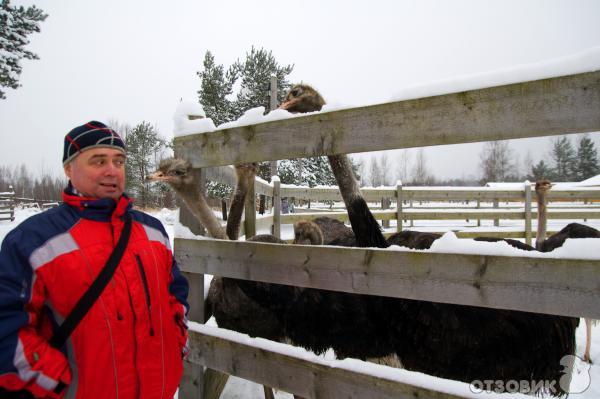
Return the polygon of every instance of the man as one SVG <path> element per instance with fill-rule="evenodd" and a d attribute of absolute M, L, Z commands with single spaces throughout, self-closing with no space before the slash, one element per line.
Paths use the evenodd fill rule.
<path fill-rule="evenodd" d="M 131 208 L 131 200 L 124 194 L 126 153 L 124 144 L 118 134 L 100 122 L 92 121 L 74 129 L 66 135 L 64 143 L 63 167 L 69 183 L 63 194 L 64 204 L 26 220 L 5 237 L 0 252 L 0 398 L 120 398 L 173 398 L 182 374 L 182 356 L 187 336 L 185 321 L 188 285 L 175 263 L 165 230 L 157 219 Z M 74 330 L 62 348 L 56 349 L 47 342 L 103 268 L 121 235 L 126 213 L 132 216 L 131 232 L 125 251 L 111 280 Z"/>

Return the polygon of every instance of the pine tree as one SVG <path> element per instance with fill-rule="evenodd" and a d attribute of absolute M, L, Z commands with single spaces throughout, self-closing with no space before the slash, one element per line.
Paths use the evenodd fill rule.
<path fill-rule="evenodd" d="M 0 4 L 0 87 L 16 89 L 20 86 L 19 81 L 19 77 L 22 71 L 20 63 L 22 59 L 36 60 L 40 58 L 34 53 L 23 48 L 29 44 L 28 35 L 34 32 L 40 32 L 39 23 L 45 20 L 47 16 L 42 10 L 32 6 L 25 8 L 23 6 L 17 7 L 12 7 L 9 0 L 3 0 Z M 6 99 L 5 92 L 0 89 L 0 99 Z"/>
<path fill-rule="evenodd" d="M 203 106 L 205 112 L 208 118 L 211 118 L 216 125 L 235 119 L 234 110 L 235 108 L 234 103 L 227 98 L 233 93 L 233 86 L 239 75 L 237 66 L 233 65 L 225 72 L 223 65 L 215 65 L 214 58 L 210 51 L 207 51 L 204 60 L 204 70 L 197 73 L 201 80 L 201 87 L 198 93 L 199 97 L 199 101 Z"/>
<path fill-rule="evenodd" d="M 552 170 L 549 165 L 544 162 L 544 160 L 540 160 L 536 165 L 532 166 L 531 175 L 534 181 L 538 181 L 543 179 L 547 179 L 551 180 L 555 178 Z"/>
<path fill-rule="evenodd" d="M 243 113 L 249 109 L 264 106 L 266 111 L 269 109 L 270 99 L 268 95 L 270 87 L 270 80 L 271 76 L 277 76 L 278 102 L 282 101 L 287 91 L 292 85 L 285 79 L 293 70 L 293 65 L 280 66 L 271 52 L 262 48 L 257 50 L 253 46 L 250 52 L 246 54 L 246 58 L 244 62 L 238 61 L 232 66 L 239 74 L 241 81 L 241 86 L 234 104 L 235 112 L 235 119 L 239 118 Z"/>
<path fill-rule="evenodd" d="M 126 177 L 127 187 L 126 191 L 136 198 L 136 205 L 143 207 L 150 206 L 158 206 L 156 191 L 156 185 L 151 186 L 147 179 L 149 175 L 157 166 L 162 155 L 162 152 L 167 146 L 166 140 L 160 137 L 157 131 L 150 123 L 144 121 L 135 126 L 127 136 L 125 141 L 127 146 L 128 154 L 126 165 Z"/>
<path fill-rule="evenodd" d="M 575 164 L 576 180 L 584 180 L 594 176 L 600 173 L 600 165 L 598 162 L 597 152 L 594 143 L 588 135 L 583 135 L 578 142 L 577 157 Z"/>
<path fill-rule="evenodd" d="M 576 162 L 575 151 L 570 141 L 565 135 L 553 141 L 553 146 L 551 156 L 554 163 L 553 171 L 554 179 L 557 181 L 563 181 L 563 182 L 576 180 Z"/>

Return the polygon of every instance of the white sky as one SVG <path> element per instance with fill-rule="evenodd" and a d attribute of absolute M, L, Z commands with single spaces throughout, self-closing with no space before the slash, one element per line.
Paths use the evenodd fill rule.
<path fill-rule="evenodd" d="M 163 136 L 171 137 L 173 130 L 172 116 L 180 98 L 195 99 L 200 84 L 196 72 L 201 70 L 204 53 L 210 49 L 218 63 L 228 65 L 245 55 L 252 45 L 271 50 L 280 64 L 296 64 L 290 80 L 307 82 L 318 88 L 329 103 L 358 105 L 388 101 L 405 87 L 569 55 L 600 44 L 600 0 L 398 1 L 305 1 L 292 3 L 276 1 L 118 1 L 112 0 L 94 1 L 11 1 L 13 5 L 36 5 L 49 14 L 40 34 L 32 35 L 29 48 L 40 56 L 40 60 L 23 62 L 22 87 L 15 91 L 7 90 L 7 100 L 0 100 L 0 164 L 9 165 L 24 162 L 34 171 L 44 168 L 60 171 L 63 136 L 73 127 L 92 119 L 104 121 L 114 119 L 133 125 L 145 120 L 156 125 Z M 430 148 L 425 151 L 434 175 L 439 178 L 460 177 L 478 172 L 480 143 Z M 513 141 L 512 147 L 523 157 L 529 148 L 536 161 L 549 152 L 548 138 Z M 600 145 L 600 132 L 592 135 Z"/>

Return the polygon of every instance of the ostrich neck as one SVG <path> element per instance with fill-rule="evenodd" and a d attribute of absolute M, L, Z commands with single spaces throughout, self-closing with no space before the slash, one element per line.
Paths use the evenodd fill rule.
<path fill-rule="evenodd" d="M 547 216 L 546 195 L 545 193 L 540 191 L 541 192 L 537 192 L 538 216 L 538 223 L 536 239 L 536 249 L 541 250 L 542 245 L 546 238 L 547 222 Z"/>
<path fill-rule="evenodd" d="M 242 215 L 245 203 L 245 199 L 249 190 L 250 184 L 254 184 L 256 173 L 246 172 L 237 168 L 236 167 L 237 181 L 237 185 L 232 198 L 226 229 L 227 235 L 230 240 L 237 240 L 239 233 Z"/>
<path fill-rule="evenodd" d="M 351 225 L 359 247 L 372 247 L 385 248 L 389 246 L 386 241 L 382 233 L 379 225 L 373 216 L 361 194 L 353 173 L 350 161 L 346 155 L 336 155 L 328 156 L 329 162 L 336 180 L 347 210 Z"/>
<path fill-rule="evenodd" d="M 354 199 L 362 197 L 357 183 L 353 175 L 351 164 L 347 156 L 342 154 L 343 155 L 338 155 L 328 156 L 329 162 L 336 180 L 343 199 L 347 208 Z"/>
<path fill-rule="evenodd" d="M 220 239 L 227 239 L 225 232 L 214 214 L 208 205 L 203 194 L 200 192 L 196 192 L 192 191 L 178 191 L 180 196 L 193 214 L 207 230 L 212 237 Z"/>

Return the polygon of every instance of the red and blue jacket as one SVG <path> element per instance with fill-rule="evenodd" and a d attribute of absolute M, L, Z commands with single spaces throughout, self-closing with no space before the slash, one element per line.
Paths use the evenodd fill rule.
<path fill-rule="evenodd" d="M 131 201 L 124 195 L 117 201 L 110 199 L 92 199 L 71 195 L 67 189 L 63 195 L 64 204 L 26 220 L 5 237 L 0 252 L 0 390 L 26 390 L 39 398 L 107 398 L 134 399 L 173 398 L 182 374 L 182 354 L 186 341 L 185 315 L 187 307 L 188 284 L 176 265 L 165 230 L 157 219 L 131 208 Z M 112 279 L 61 349 L 55 349 L 48 344 L 49 339 L 102 269 L 120 237 L 126 212 L 131 214 L 133 220 L 131 234 L 125 253 Z"/>

